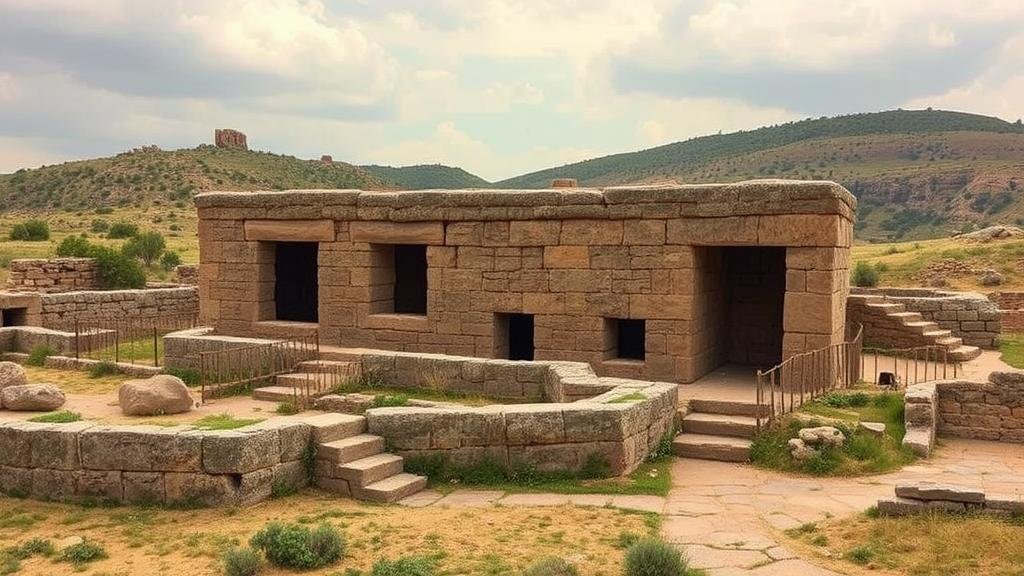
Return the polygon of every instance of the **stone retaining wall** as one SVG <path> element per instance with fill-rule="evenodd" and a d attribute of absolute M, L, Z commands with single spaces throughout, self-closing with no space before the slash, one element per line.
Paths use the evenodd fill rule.
<path fill-rule="evenodd" d="M 190 286 L 169 288 L 101 291 L 81 291 L 41 295 L 40 320 L 44 327 L 66 328 L 76 322 L 111 322 L 128 319 L 172 317 L 184 318 L 197 316 L 199 307 L 198 288 Z"/>
<path fill-rule="evenodd" d="M 79 290 L 95 290 L 100 288 L 97 263 L 93 258 L 56 258 L 54 259 L 13 259 L 10 264 L 10 273 L 6 285 L 8 290 L 50 293 L 55 293 Z"/>
<path fill-rule="evenodd" d="M 276 419 L 233 431 L 205 431 L 186 426 L 172 427 L 150 426 L 110 426 L 87 422 L 48 424 L 19 421 L 0 424 L 0 492 L 46 500 L 203 505 L 248 504 L 268 498 L 273 487 L 298 488 L 308 484 L 309 472 L 302 460 L 315 436 L 309 423 Z"/>
<path fill-rule="evenodd" d="M 213 333 L 213 328 L 207 327 L 202 327 L 169 333 L 163 337 L 165 367 L 199 370 L 199 353 L 262 344 L 271 344 L 274 340 L 219 335 Z"/>
<path fill-rule="evenodd" d="M 948 436 L 1018 443 L 1024 443 L 1024 372 L 992 372 L 987 382 L 953 381 L 937 381 L 938 400 L 939 434 Z"/>
<path fill-rule="evenodd" d="M 1024 332 L 1024 292 L 994 292 L 987 295 L 998 307 L 1001 321 L 1001 330 L 1007 333 Z"/>
<path fill-rule="evenodd" d="M 885 288 L 879 289 L 851 288 L 851 294 L 875 294 L 885 296 L 887 301 L 903 304 L 907 311 L 920 313 L 924 320 L 935 322 L 942 329 L 950 330 L 954 336 L 961 338 L 964 344 L 994 350 L 998 345 L 998 337 L 1001 331 L 1000 314 L 995 304 L 984 295 L 977 293 L 955 292 L 916 288 Z M 890 342 L 885 344 L 897 347 L 912 347 L 920 344 L 909 342 Z M 855 307 L 851 306 L 851 319 L 863 323 L 863 318 L 852 318 Z M 869 327 L 865 326 L 866 335 L 870 338 L 874 334 Z"/>
<path fill-rule="evenodd" d="M 934 447 L 939 420 L 938 405 L 938 396 L 935 382 L 929 382 L 909 386 L 906 391 L 905 398 L 905 419 L 906 431 L 903 441 L 903 445 L 908 447 L 916 454 L 921 457 L 928 457 Z"/>
<path fill-rule="evenodd" d="M 199 269 L 198 265 L 179 265 L 175 270 L 176 279 L 179 284 L 191 286 L 198 286 L 199 282 Z"/>
<path fill-rule="evenodd" d="M 598 377 L 588 364 L 569 362 L 516 362 L 422 355 L 397 354 L 389 361 L 385 354 L 364 356 L 364 369 L 383 369 L 389 383 L 411 382 L 424 362 L 432 363 L 434 369 L 450 374 L 459 388 L 473 381 L 491 394 L 508 397 L 509 388 L 526 397 L 541 393 L 550 403 L 433 408 L 411 407 L 369 409 L 366 414 L 369 432 L 385 437 L 392 451 L 411 460 L 437 457 L 457 466 L 471 466 L 488 462 L 511 468 L 524 466 L 544 471 L 579 471 L 600 462 L 613 476 L 632 472 L 672 429 L 678 401 L 676 384 Z M 395 362 L 390 373 L 384 362 Z"/>

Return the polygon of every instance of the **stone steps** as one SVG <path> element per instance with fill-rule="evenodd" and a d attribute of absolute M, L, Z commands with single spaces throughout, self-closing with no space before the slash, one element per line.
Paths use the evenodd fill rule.
<path fill-rule="evenodd" d="M 313 373 L 340 374 L 345 375 L 358 373 L 359 363 L 345 360 L 332 360 L 320 359 L 322 360 L 305 361 L 298 364 L 296 368 L 297 372 L 308 373 Z"/>
<path fill-rule="evenodd" d="M 944 346 L 949 353 L 948 360 L 962 362 L 971 360 L 981 355 L 981 349 L 975 346 L 964 345 L 962 339 L 954 336 L 950 330 L 940 329 L 936 322 L 924 320 L 920 313 L 907 311 L 904 304 L 886 301 L 881 295 L 850 295 L 848 302 L 858 303 L 875 318 L 888 318 L 889 330 L 907 331 L 907 343 L 891 347 L 900 348 L 930 345 Z M 869 341 L 872 335 L 866 334 Z"/>
<path fill-rule="evenodd" d="M 360 499 L 381 502 L 392 503 L 412 495 L 426 487 L 427 481 L 426 477 L 405 473 L 400 473 L 389 478 L 376 482 L 364 487 L 352 487 L 352 496 Z"/>
<path fill-rule="evenodd" d="M 755 417 L 703 413 L 697 412 L 687 414 L 682 421 L 682 431 L 686 433 L 743 438 L 751 438 L 756 434 L 757 428 Z"/>
<path fill-rule="evenodd" d="M 689 408 L 690 412 L 695 412 L 733 416 L 741 416 L 756 417 L 758 414 L 758 408 L 754 402 L 701 399 L 695 399 L 689 400 Z M 768 414 L 769 406 L 761 404 L 760 408 L 760 412 L 763 417 Z"/>
<path fill-rule="evenodd" d="M 750 439 L 728 436 L 684 433 L 677 436 L 672 443 L 673 454 L 683 457 L 732 462 L 747 462 L 749 458 L 749 452 L 751 443 Z"/>
<path fill-rule="evenodd" d="M 338 477 L 349 481 L 350 485 L 364 487 L 402 473 L 404 469 L 404 458 L 391 454 L 382 453 L 336 466 L 335 472 Z"/>
<path fill-rule="evenodd" d="M 368 434 L 360 434 L 340 439 L 331 442 L 321 443 L 318 447 L 318 458 L 336 464 L 344 464 L 367 457 L 382 453 L 385 445 L 384 438 L 379 436 Z"/>
<path fill-rule="evenodd" d="M 258 400 L 277 402 L 290 402 L 295 400 L 295 388 L 282 386 L 264 386 L 266 387 L 255 388 L 252 393 L 253 399 Z"/>
<path fill-rule="evenodd" d="M 333 379 L 331 374 L 326 372 L 297 372 L 286 374 L 278 375 L 275 380 L 275 384 L 280 387 L 302 388 L 308 384 L 315 385 L 329 385 L 333 383 Z"/>

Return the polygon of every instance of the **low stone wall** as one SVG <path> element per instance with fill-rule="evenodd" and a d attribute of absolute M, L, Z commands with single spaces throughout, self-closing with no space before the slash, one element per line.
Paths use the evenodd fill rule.
<path fill-rule="evenodd" d="M 1024 292 L 995 292 L 988 294 L 989 299 L 998 306 L 1001 323 L 1001 330 L 1005 333 L 1024 332 Z"/>
<path fill-rule="evenodd" d="M 199 282 L 199 266 L 194 264 L 192 265 L 180 265 L 175 269 L 176 279 L 179 284 L 193 286 L 198 286 Z"/>
<path fill-rule="evenodd" d="M 0 492 L 46 500 L 203 505 L 248 504 L 268 498 L 275 485 L 285 488 L 298 488 L 307 485 L 310 473 L 303 461 L 316 435 L 308 421 L 290 421 L 277 419 L 233 431 L 206 431 L 190 427 L 132 426 L 108 426 L 87 422 L 48 424 L 19 421 L 0 424 Z"/>
<path fill-rule="evenodd" d="M 0 292 L 0 327 L 20 325 L 38 325 L 40 321 L 40 295 L 35 293 L 13 292 Z"/>
<path fill-rule="evenodd" d="M 75 322 L 104 321 L 108 322 L 124 319 L 175 317 L 197 317 L 199 308 L 198 289 L 190 286 L 169 288 L 102 291 L 82 291 L 42 295 L 40 305 L 40 323 L 46 327 L 66 327 Z"/>
<path fill-rule="evenodd" d="M 271 344 L 273 340 L 227 336 L 213 334 L 213 329 L 207 326 L 169 333 L 163 337 L 165 367 L 199 370 L 199 353 L 260 344 Z"/>
<path fill-rule="evenodd" d="M 914 385 L 907 388 L 905 395 L 905 419 L 906 431 L 903 441 L 903 445 L 910 448 L 919 457 L 928 457 L 934 447 L 939 420 L 937 391 L 935 382 L 929 382 Z"/>
<path fill-rule="evenodd" d="M 95 290 L 100 288 L 97 263 L 93 258 L 56 258 L 54 259 L 22 259 L 12 260 L 10 264 L 10 273 L 6 285 L 8 290 L 50 293 L 55 293 L 79 290 Z"/>
<path fill-rule="evenodd" d="M 941 381 L 936 383 L 938 398 L 939 433 L 944 436 L 1024 443 L 1024 372 L 992 372 L 987 382 L 953 381 Z"/>
<path fill-rule="evenodd" d="M 942 329 L 950 330 L 954 336 L 961 338 L 964 344 L 994 350 L 998 345 L 998 337 L 1001 331 L 1000 314 L 995 304 L 984 295 L 979 293 L 953 292 L 919 288 L 851 288 L 851 295 L 862 294 L 873 294 L 884 296 L 887 301 L 903 304 L 907 311 L 920 313 L 924 320 L 935 322 Z M 871 335 L 871 330 L 866 326 L 866 334 Z M 899 343 L 889 343 L 898 347 L 903 346 Z M 907 343 L 908 346 L 916 346 L 916 343 Z M 863 321 L 858 318 L 852 318 L 857 321 Z"/>
<path fill-rule="evenodd" d="M 385 437 L 391 450 L 413 462 L 426 458 L 440 458 L 460 467 L 490 462 L 512 468 L 523 466 L 545 471 L 578 471 L 597 464 L 605 466 L 611 475 L 627 474 L 636 468 L 667 434 L 671 434 L 678 401 L 676 384 L 598 377 L 588 364 L 569 362 L 520 362 L 398 353 L 364 355 L 364 369 L 382 370 L 389 384 L 415 381 L 415 370 L 425 362 L 449 375 L 457 388 L 475 383 L 490 394 L 508 398 L 510 389 L 524 396 L 542 395 L 549 403 L 434 408 L 408 407 L 371 409 L 366 412 L 369 432 Z M 384 357 L 393 356 L 393 371 L 389 373 Z"/>
<path fill-rule="evenodd" d="M 74 352 L 74 334 L 61 331 L 31 326 L 24 326 L 20 327 L 8 327 L 0 328 L 0 352 L 30 353 L 35 347 L 46 346 L 55 354 L 69 354 Z"/>
<path fill-rule="evenodd" d="M 91 368 L 101 363 L 114 367 L 118 373 L 137 378 L 147 378 L 157 374 L 163 373 L 163 368 L 151 366 L 121 362 L 115 363 L 105 361 L 57 355 L 45 357 L 43 367 L 62 370 L 74 370 L 87 371 Z M 29 354 L 20 352 L 5 352 L 0 354 L 0 360 L 24 363 L 29 359 Z"/>

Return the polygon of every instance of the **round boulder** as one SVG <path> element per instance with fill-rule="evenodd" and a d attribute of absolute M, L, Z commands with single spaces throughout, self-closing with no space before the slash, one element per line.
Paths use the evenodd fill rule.
<path fill-rule="evenodd" d="M 821 426 L 817 427 L 800 429 L 798 436 L 806 444 L 812 446 L 841 446 L 845 441 L 845 437 L 843 433 L 835 427 L 827 426 Z"/>
<path fill-rule="evenodd" d="M 194 402 L 187 387 L 181 379 L 171 375 L 161 374 L 146 379 L 130 380 L 121 385 L 118 391 L 119 404 L 123 414 L 134 416 L 148 416 L 174 414 L 186 412 L 193 408 Z"/>
<path fill-rule="evenodd" d="M 798 438 L 793 438 L 788 441 L 788 446 L 793 459 L 799 461 L 805 461 L 810 459 L 817 455 L 817 451 L 810 447 L 802 440 Z"/>
<path fill-rule="evenodd" d="M 9 386 L 16 386 L 28 384 L 26 372 L 23 367 L 17 363 L 5 361 L 0 361 L 0 390 Z"/>
<path fill-rule="evenodd" d="M 59 388 L 52 384 L 23 384 L 25 385 L 8 386 L 0 390 L 0 398 L 5 409 L 16 411 L 53 411 L 65 404 L 65 396 Z"/>

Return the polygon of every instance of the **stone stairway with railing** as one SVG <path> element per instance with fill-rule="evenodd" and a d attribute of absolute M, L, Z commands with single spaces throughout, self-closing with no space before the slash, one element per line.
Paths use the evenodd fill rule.
<path fill-rule="evenodd" d="M 312 389 L 311 397 L 317 397 L 329 393 L 334 384 L 339 383 L 339 379 L 358 374 L 360 366 L 359 360 L 357 356 L 339 351 L 322 350 L 318 359 L 300 362 L 293 373 L 277 375 L 274 385 L 254 389 L 252 395 L 254 399 L 279 402 L 288 402 L 295 399 L 297 390 Z"/>
<path fill-rule="evenodd" d="M 965 345 L 962 339 L 953 335 L 951 331 L 939 327 L 937 323 L 923 319 L 920 313 L 908 311 L 903 303 L 887 301 L 884 296 L 871 294 L 851 294 L 848 299 L 848 320 L 861 323 L 864 327 L 866 341 L 869 345 L 893 348 L 909 348 L 925 346 L 938 346 L 946 349 L 949 361 L 961 362 L 971 360 L 980 356 L 981 350 L 978 346 Z"/>
<path fill-rule="evenodd" d="M 315 428 L 314 439 L 316 450 L 315 484 L 322 489 L 341 495 L 363 500 L 382 502 L 395 502 L 418 492 L 426 486 L 428 478 L 404 472 L 404 461 L 402 457 L 385 452 L 385 441 L 383 437 L 366 433 L 367 425 L 365 417 L 345 414 L 326 414 L 316 418 L 326 418 L 327 422 Z"/>
<path fill-rule="evenodd" d="M 699 399 L 691 399 L 686 407 L 680 410 L 681 419 L 680 423 L 681 433 L 673 440 L 673 454 L 682 457 L 733 462 L 745 462 L 749 460 L 751 441 L 757 430 L 756 418 L 758 407 L 755 402 Z M 766 414 L 766 406 L 760 405 L 762 415 Z"/>

